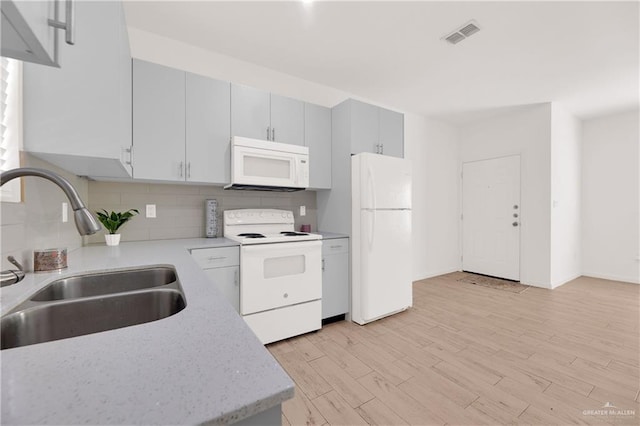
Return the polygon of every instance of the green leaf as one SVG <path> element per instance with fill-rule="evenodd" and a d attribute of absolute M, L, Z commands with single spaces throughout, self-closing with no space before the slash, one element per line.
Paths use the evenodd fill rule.
<path fill-rule="evenodd" d="M 135 214 L 139 214 L 139 211 L 136 209 L 131 209 L 125 212 L 118 212 L 112 211 L 110 213 L 103 209 L 102 211 L 97 211 L 96 214 L 98 219 L 110 234 L 115 234 L 118 229 L 132 218 Z"/>

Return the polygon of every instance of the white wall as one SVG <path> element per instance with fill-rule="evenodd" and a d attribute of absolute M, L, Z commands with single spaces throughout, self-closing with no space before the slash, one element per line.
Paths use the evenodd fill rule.
<path fill-rule="evenodd" d="M 581 272 L 581 122 L 573 116 L 560 105 L 553 102 L 551 120 L 551 244 L 550 281 L 552 288 L 556 287 L 580 276 Z"/>
<path fill-rule="evenodd" d="M 243 84 L 282 95 L 329 107 L 332 107 L 350 96 L 345 92 L 247 62 L 158 35 L 134 28 L 129 27 L 128 31 L 132 57 L 206 76 L 239 84 Z"/>
<path fill-rule="evenodd" d="M 635 110 L 605 117 L 584 121 L 582 131 L 583 136 L 582 157 L 582 255 L 583 275 L 630 282 L 640 283 L 640 207 L 640 178 L 639 174 L 640 162 L 640 150 L 639 111 Z"/>
<path fill-rule="evenodd" d="M 551 220 L 550 216 L 551 194 L 551 118 L 551 104 L 547 103 L 515 108 L 513 112 L 462 126 L 460 130 L 460 163 L 520 154 L 521 162 L 521 202 L 520 217 L 521 229 L 520 280 L 526 284 L 550 288 L 550 238 Z"/>
<path fill-rule="evenodd" d="M 410 114 L 405 114 L 405 156 L 412 160 L 413 174 L 412 226 L 415 237 L 413 241 L 413 279 L 417 280 L 459 270 L 460 266 L 459 236 L 458 163 L 458 132 L 453 126 L 437 121 Z"/>

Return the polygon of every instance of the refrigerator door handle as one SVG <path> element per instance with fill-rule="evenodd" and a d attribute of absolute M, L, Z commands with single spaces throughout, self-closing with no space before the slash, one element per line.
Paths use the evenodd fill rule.
<path fill-rule="evenodd" d="M 373 175 L 370 165 L 368 168 L 368 181 L 369 185 L 368 187 L 372 204 L 371 213 L 372 211 L 372 218 L 371 225 L 370 229 L 368 233 L 368 238 L 369 248 L 372 249 L 375 238 L 376 213 L 376 209 L 375 184 Z"/>
<path fill-rule="evenodd" d="M 368 168 L 368 186 L 370 198 L 372 205 L 371 204 L 371 209 L 375 210 L 377 208 L 376 201 L 375 187 L 375 183 L 372 171 L 370 165 Z"/>

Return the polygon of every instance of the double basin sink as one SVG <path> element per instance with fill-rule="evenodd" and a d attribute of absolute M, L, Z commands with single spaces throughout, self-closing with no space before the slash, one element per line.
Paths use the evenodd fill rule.
<path fill-rule="evenodd" d="M 186 307 L 186 299 L 175 269 L 167 266 L 153 266 L 141 268 L 82 274 L 55 280 L 1 318 L 0 323 L 1 335 L 0 340 L 2 349 L 6 349 L 73 337 L 126 327 L 163 319 L 179 312 Z"/>

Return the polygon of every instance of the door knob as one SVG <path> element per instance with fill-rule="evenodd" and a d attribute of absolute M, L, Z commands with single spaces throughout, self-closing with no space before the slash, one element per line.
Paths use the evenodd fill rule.
<path fill-rule="evenodd" d="M 517 222 L 518 221 L 512 223 L 513 228 L 514 227 L 516 227 L 520 224 Z"/>

